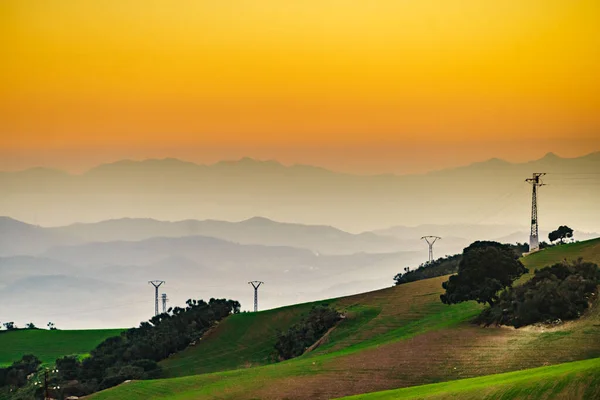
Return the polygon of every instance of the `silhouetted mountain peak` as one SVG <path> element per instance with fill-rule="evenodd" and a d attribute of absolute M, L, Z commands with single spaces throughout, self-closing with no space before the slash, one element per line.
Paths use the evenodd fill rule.
<path fill-rule="evenodd" d="M 12 218 L 7 216 L 0 216 L 0 227 L 4 232 L 8 232 L 12 229 L 18 229 L 22 230 L 25 229 L 29 229 L 33 230 L 39 228 L 35 225 L 29 224 Z"/>
<path fill-rule="evenodd" d="M 61 178 L 69 175 L 68 173 L 55 168 L 39 167 L 30 168 L 18 171 L 0 171 L 0 174 L 16 174 L 19 178 L 26 179 L 33 179 L 35 178 L 42 179 Z"/>
<path fill-rule="evenodd" d="M 439 170 L 430 172 L 425 175 L 437 175 L 449 173 L 476 172 L 486 171 L 500 169 L 515 165 L 507 161 L 497 158 L 492 158 L 487 160 L 478 162 L 472 163 L 468 165 L 454 168 L 444 169 Z"/>
<path fill-rule="evenodd" d="M 267 226 L 275 224 L 277 224 L 278 223 L 274 221 L 265 217 L 257 216 L 250 218 L 240 222 L 241 224 L 257 226 Z"/>
<path fill-rule="evenodd" d="M 211 165 L 214 167 L 232 167 L 253 168 L 260 167 L 264 168 L 267 167 L 280 168 L 285 166 L 274 160 L 266 160 L 264 161 L 255 159 L 248 157 L 244 157 L 238 160 L 221 161 Z"/>
<path fill-rule="evenodd" d="M 549 152 L 543 156 L 540 160 L 541 161 L 553 161 L 563 159 L 560 157 L 553 152 Z"/>
<path fill-rule="evenodd" d="M 595 151 L 597 152 L 594 152 L 582 157 L 580 157 L 581 159 L 597 161 L 600 161 L 600 151 Z"/>
<path fill-rule="evenodd" d="M 483 165 L 487 166 L 496 167 L 501 167 L 509 165 L 511 165 L 511 163 L 505 160 L 504 160 L 497 158 L 492 158 L 490 159 L 482 162 L 471 164 L 474 165 L 478 165 L 483 166 Z"/>
<path fill-rule="evenodd" d="M 163 171 L 168 170 L 191 169 L 201 168 L 202 166 L 191 162 L 185 161 L 175 158 L 165 158 L 161 159 L 147 159 L 139 161 L 127 159 L 118 161 L 111 163 L 102 164 L 89 170 L 86 174 L 90 174 L 106 172 L 119 172 L 136 170 L 158 170 Z"/>
<path fill-rule="evenodd" d="M 487 161 L 489 163 L 500 164 L 504 165 L 507 164 L 511 164 L 505 160 L 504 160 L 497 158 L 492 158 Z"/>

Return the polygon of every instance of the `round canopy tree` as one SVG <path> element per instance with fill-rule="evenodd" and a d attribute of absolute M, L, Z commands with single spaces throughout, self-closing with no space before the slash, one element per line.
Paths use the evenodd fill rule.
<path fill-rule="evenodd" d="M 573 229 L 572 229 L 567 226 L 558 226 L 560 227 L 556 230 L 549 233 L 548 237 L 551 242 L 558 240 L 562 243 L 563 243 L 564 239 L 573 237 Z"/>
<path fill-rule="evenodd" d="M 495 242 L 477 241 L 463 250 L 463 255 L 458 267 L 458 272 L 441 285 L 447 291 L 439 297 L 444 304 L 452 304 L 474 300 L 480 303 L 488 303 L 491 307 L 498 298 L 497 294 L 501 289 L 511 286 L 514 281 L 529 270 L 519 261 L 519 255 L 507 245 Z"/>

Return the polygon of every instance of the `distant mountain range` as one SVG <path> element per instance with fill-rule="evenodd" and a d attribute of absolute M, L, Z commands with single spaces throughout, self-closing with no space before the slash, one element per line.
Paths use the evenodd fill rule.
<path fill-rule="evenodd" d="M 0 185 L 4 194 L 0 197 L 0 214 L 42 225 L 61 225 L 127 217 L 165 220 L 214 219 L 229 221 L 243 220 L 259 215 L 278 220 L 336 226 L 351 232 L 369 231 L 394 225 L 451 224 L 489 224 L 494 223 L 526 225 L 529 219 L 531 188 L 524 180 L 534 172 L 548 172 L 544 179 L 549 185 L 540 189 L 540 222 L 545 229 L 553 229 L 560 224 L 567 224 L 584 231 L 600 231 L 600 218 L 596 200 L 600 194 L 600 151 L 580 158 L 561 158 L 551 153 L 539 160 L 515 164 L 495 159 L 467 166 L 418 175 L 384 175 L 360 176 L 333 172 L 321 168 L 301 165 L 285 166 L 273 161 L 260 162 L 250 159 L 206 165 L 199 165 L 174 159 L 117 162 L 96 167 L 81 175 L 73 175 L 52 169 L 36 168 L 24 171 L 0 173 Z"/>
<path fill-rule="evenodd" d="M 50 229 L 32 225 L 7 217 L 0 217 L 0 256 L 25 255 L 37 255 L 47 250 L 52 247 L 61 245 L 83 243 L 84 241 L 78 239 L 68 234 Z"/>
<path fill-rule="evenodd" d="M 259 217 L 237 222 L 187 220 L 176 222 L 129 218 L 51 228 L 30 225 L 4 216 L 0 221 L 0 300 L 3 304 L 3 318 L 18 320 L 19 315 L 29 318 L 40 315 L 65 327 L 99 326 L 107 322 L 116 326 L 128 326 L 148 317 L 151 312 L 152 292 L 146 282 L 158 278 L 168 282 L 161 290 L 168 294 L 174 304 L 181 304 L 188 298 L 231 297 L 241 300 L 247 308 L 251 303 L 251 293 L 246 285 L 249 280 L 260 279 L 265 281 L 263 307 L 272 307 L 374 289 L 391 285 L 393 276 L 407 266 L 414 268 L 427 260 L 427 245 L 419 238 L 424 234 L 434 234 L 444 237 L 433 247 L 436 257 L 459 252 L 473 240 L 507 238 L 525 242 L 528 233 L 522 227 L 507 225 L 428 225 L 413 227 L 398 226 L 375 232 L 352 234 L 332 227 L 283 223 Z M 62 311 L 73 308 L 73 303 L 90 305 L 79 314 Z M 590 236 L 576 231 L 575 238 L 584 239 Z"/>
<path fill-rule="evenodd" d="M 123 240 L 142 240 L 154 237 L 178 237 L 198 235 L 217 238 L 243 244 L 256 244 L 272 246 L 283 246 L 300 247 L 327 254 L 345 254 L 361 252 L 377 253 L 397 251 L 400 247 L 398 240 L 387 236 L 382 236 L 371 233 L 351 234 L 329 226 L 319 226 L 277 222 L 261 217 L 255 217 L 239 222 L 231 222 L 212 220 L 188 220 L 173 222 L 168 222 L 151 219 L 118 219 L 89 224 L 80 223 L 58 228 L 47 228 L 51 232 L 66 237 L 76 237 L 88 242 Z"/>
<path fill-rule="evenodd" d="M 349 255 L 359 253 L 391 253 L 401 251 L 417 251 L 427 248 L 421 237 L 427 235 L 434 235 L 444 237 L 436 245 L 440 255 L 459 252 L 474 240 L 497 240 L 510 243 L 528 241 L 527 227 L 516 225 L 490 225 L 458 224 L 438 225 L 430 224 L 413 227 L 397 226 L 375 231 L 352 234 L 327 225 L 309 225 L 279 222 L 262 217 L 255 217 L 238 222 L 207 220 L 162 221 L 146 218 L 127 218 L 90 223 L 78 223 L 60 227 L 39 227 L 6 217 L 0 217 L 0 257 L 20 255 L 45 255 L 59 248 L 93 244 L 100 247 L 101 242 L 134 242 L 157 239 L 196 237 L 205 241 L 220 239 L 215 245 L 223 241 L 244 245 L 256 245 L 272 247 L 286 247 L 292 249 L 305 249 L 316 255 Z M 575 231 L 575 237 L 581 240 L 592 238 L 598 234 Z M 547 231 L 541 230 L 542 240 L 547 236 Z"/>
<path fill-rule="evenodd" d="M 192 236 L 201 236 L 220 239 L 236 243 L 248 245 L 283 246 L 308 249 L 315 253 L 333 254 L 372 253 L 394 252 L 403 249 L 401 241 L 389 236 L 379 235 L 369 232 L 358 234 L 351 234 L 329 226 L 319 226 L 276 222 L 265 218 L 257 217 L 239 222 L 186 220 L 176 222 L 160 221 L 152 219 L 138 219 L 128 218 L 91 223 L 78 223 L 67 226 L 45 228 L 24 223 L 8 217 L 0 217 L 0 255 L 38 255 L 54 247 L 96 242 L 139 241 L 154 238 L 176 238 Z"/>
<path fill-rule="evenodd" d="M 180 224 L 157 221 L 124 219 L 93 224 L 80 224 L 59 228 L 44 228 L 32 226 L 9 218 L 1 218 L 0 223 L 1 240 L 0 247 L 0 300 L 3 304 L 3 318 L 17 319 L 21 316 L 41 315 L 64 326 L 81 326 L 80 316 L 59 312 L 69 304 L 90 304 L 92 308 L 126 303 L 126 309 L 116 307 L 110 321 L 125 321 L 128 314 L 132 325 L 148 317 L 150 308 L 130 308 L 141 301 L 150 304 L 151 296 L 147 282 L 154 279 L 167 280 L 168 287 L 163 288 L 175 304 L 181 304 L 188 298 L 230 297 L 242 300 L 247 306 L 247 281 L 257 279 L 267 281 L 273 291 L 263 305 L 272 307 L 315 298 L 335 282 L 354 282 L 357 286 L 367 276 L 379 286 L 389 286 L 393 276 L 401 266 L 419 264 L 423 257 L 423 250 L 372 253 L 355 252 L 363 243 L 393 243 L 395 239 L 373 234 L 352 235 L 330 227 L 283 224 L 259 218 L 230 225 L 219 221 L 184 221 Z M 186 225 L 207 231 L 215 226 L 215 233 L 236 235 L 254 242 L 304 242 L 326 247 L 330 236 L 332 246 L 349 254 L 330 255 L 309 249 L 278 244 L 242 244 L 213 237 L 198 235 L 195 229 L 185 229 Z M 97 320 L 97 315 L 86 314 L 84 320 Z"/>
<path fill-rule="evenodd" d="M 426 234 L 443 237 L 434 247 L 434 257 L 458 253 L 475 239 L 527 242 L 531 207 L 531 188 L 524 180 L 534 172 L 548 172 L 539 194 L 540 237 L 562 224 L 573 228 L 578 241 L 597 236 L 600 224 L 597 200 L 600 196 L 600 152 L 569 160 L 552 154 L 528 163 L 513 164 L 497 159 L 462 167 L 418 175 L 387 175 L 361 176 L 337 173 L 313 166 L 287 166 L 248 159 L 205 166 L 172 159 L 118 162 L 99 166 L 79 176 L 42 168 L 0 174 L 0 229 L 0 298 L 3 320 L 32 319 L 41 326 L 51 319 L 61 327 L 132 326 L 153 313 L 153 290 L 146 282 L 155 278 L 168 281 L 163 288 L 175 306 L 190 298 L 230 297 L 240 300 L 247 310 L 253 302 L 247 281 L 257 279 L 267 282 L 261 289 L 261 308 L 266 308 L 336 296 L 391 285 L 393 276 L 405 267 L 414 267 L 427 260 L 427 246 L 420 238 Z M 85 304 L 86 308 L 76 312 L 74 304 Z"/>

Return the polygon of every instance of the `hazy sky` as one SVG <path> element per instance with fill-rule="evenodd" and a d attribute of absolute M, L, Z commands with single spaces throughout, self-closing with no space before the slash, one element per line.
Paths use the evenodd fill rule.
<path fill-rule="evenodd" d="M 519 161 L 539 157 L 551 150 L 563 156 L 576 156 L 600 149 L 600 3 L 596 0 L 554 0 L 454 1 L 346 0 L 260 1 L 4 0 L 0 4 L 0 169 L 14 169 L 43 164 L 77 171 L 98 163 L 122 158 L 179 157 L 203 163 L 246 156 L 290 162 L 309 163 L 358 172 L 414 172 L 496 157 Z"/>

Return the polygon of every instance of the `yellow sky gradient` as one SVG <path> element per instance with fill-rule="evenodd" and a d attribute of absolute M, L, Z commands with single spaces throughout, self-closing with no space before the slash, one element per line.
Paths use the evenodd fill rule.
<path fill-rule="evenodd" d="M 107 161 L 123 156 L 139 157 L 184 156 L 197 162 L 242 155 L 279 159 L 285 162 L 317 162 L 335 168 L 372 168 L 403 169 L 393 161 L 396 155 L 433 147 L 433 154 L 424 154 L 425 160 L 448 159 L 447 151 L 455 151 L 455 158 L 477 160 L 496 145 L 504 158 L 532 157 L 550 149 L 571 157 L 600 149 L 600 5 L 597 0 L 508 0 L 497 2 L 476 0 L 298 1 L 260 0 L 249 1 L 7 0 L 0 2 L 0 154 L 6 157 L 0 168 L 22 167 L 46 156 L 44 163 L 78 169 L 88 160 Z M 547 139 L 548 145 L 524 151 L 518 143 L 534 144 Z M 378 160 L 379 148 L 386 148 L 385 161 Z M 368 148 L 361 161 L 360 147 Z"/>

